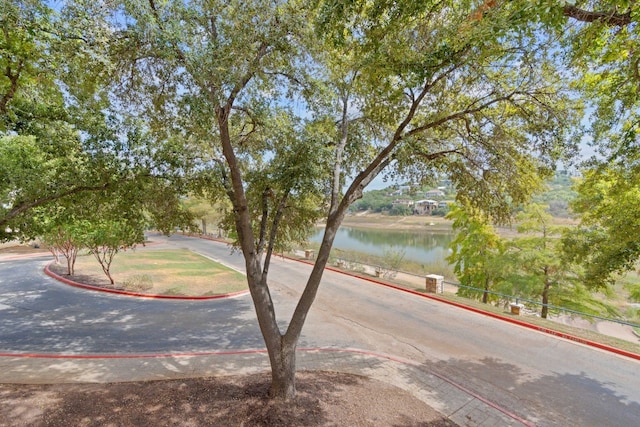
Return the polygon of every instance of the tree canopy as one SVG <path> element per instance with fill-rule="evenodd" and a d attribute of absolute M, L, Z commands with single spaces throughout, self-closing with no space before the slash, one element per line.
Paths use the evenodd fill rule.
<path fill-rule="evenodd" d="M 121 113 L 121 104 L 113 99 L 114 87 L 121 84 L 115 79 L 113 58 L 105 51 L 110 32 L 106 24 L 93 19 L 92 9 L 81 3 L 68 2 L 59 14 L 49 8 L 46 3 L 34 0 L 16 1 L 3 0 L 0 41 L 0 64 L 3 74 L 0 78 L 0 179 L 0 240 L 33 238 L 43 231 L 43 223 L 37 221 L 39 209 L 55 212 L 54 205 L 74 203 L 82 199 L 79 195 L 93 193 L 92 200 L 97 204 L 129 195 L 125 211 L 139 208 L 147 213 L 148 220 L 167 232 L 174 224 L 184 224 L 188 219 L 177 198 L 182 192 L 179 160 L 171 157 L 173 147 L 150 144 L 140 123 L 135 117 Z"/>

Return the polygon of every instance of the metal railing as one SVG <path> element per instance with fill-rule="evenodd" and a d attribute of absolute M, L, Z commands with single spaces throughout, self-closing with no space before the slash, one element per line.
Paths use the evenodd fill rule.
<path fill-rule="evenodd" d="M 640 329 L 640 324 L 617 318 L 606 317 L 598 315 L 582 312 L 575 310 L 550 304 L 544 304 L 540 302 L 522 297 L 493 291 L 485 291 L 484 289 L 463 285 L 458 283 L 445 280 L 444 283 L 459 288 L 464 288 L 476 291 L 479 293 L 486 293 L 500 297 L 507 301 L 514 301 L 517 303 L 525 302 L 528 306 L 539 306 L 540 310 L 545 306 L 550 310 L 563 312 L 582 317 L 586 317 L 599 320 L 608 321 L 623 325 L 629 326 Z M 384 266 L 364 264 L 358 261 L 351 260 L 341 256 L 337 261 L 342 261 L 343 268 L 348 268 L 354 264 L 362 266 L 362 270 L 367 267 L 382 271 L 392 271 Z M 424 278 L 424 276 L 409 272 L 398 270 L 394 272 L 419 278 Z"/>
<path fill-rule="evenodd" d="M 582 317 L 588 317 L 600 320 L 608 321 L 637 328 L 640 328 L 640 324 L 638 324 L 620 319 L 607 317 L 583 312 L 563 307 L 550 304 L 544 304 L 540 302 L 522 297 L 505 294 L 493 291 L 486 291 L 483 289 L 459 284 L 451 282 L 446 282 L 446 283 L 457 286 L 459 288 L 464 288 L 473 290 L 479 293 L 485 293 L 498 296 L 503 297 L 507 300 L 517 303 L 524 302 L 529 305 L 533 305 L 542 307 L 546 307 L 551 310 L 564 312 L 581 316 Z"/>

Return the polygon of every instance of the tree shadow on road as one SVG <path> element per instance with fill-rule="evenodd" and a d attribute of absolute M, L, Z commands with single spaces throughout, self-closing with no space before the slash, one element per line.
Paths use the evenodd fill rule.
<path fill-rule="evenodd" d="M 628 401 L 628 397 L 617 392 L 614 384 L 602 383 L 585 372 L 574 374 L 537 375 L 526 372 L 516 366 L 494 358 L 484 358 L 472 361 L 453 359 L 432 363 L 428 362 L 420 365 L 418 369 L 425 373 L 430 373 L 447 380 L 454 379 L 453 383 L 490 401 L 510 413 L 540 425 L 625 426 L 636 425 L 640 419 L 640 403 Z"/>

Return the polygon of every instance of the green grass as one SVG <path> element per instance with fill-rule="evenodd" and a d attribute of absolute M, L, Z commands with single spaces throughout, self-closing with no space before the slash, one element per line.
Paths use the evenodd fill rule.
<path fill-rule="evenodd" d="M 188 250 L 162 250 L 145 249 L 125 251 L 116 255 L 111 267 L 111 272 L 116 282 L 116 286 L 131 291 L 141 291 L 151 294 L 194 296 L 207 295 L 218 295 L 247 289 L 247 283 L 244 275 L 212 260 Z M 91 256 L 81 256 L 76 263 L 76 274 L 89 275 L 97 280 L 103 280 L 103 284 L 108 282 L 95 258 Z"/>

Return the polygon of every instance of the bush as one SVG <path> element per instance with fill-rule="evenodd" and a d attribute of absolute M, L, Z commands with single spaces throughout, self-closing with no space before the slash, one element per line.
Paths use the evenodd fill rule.
<path fill-rule="evenodd" d="M 396 216 L 407 216 L 412 214 L 413 212 L 411 208 L 405 205 L 396 204 L 398 205 L 393 205 L 389 211 L 389 215 Z"/>

